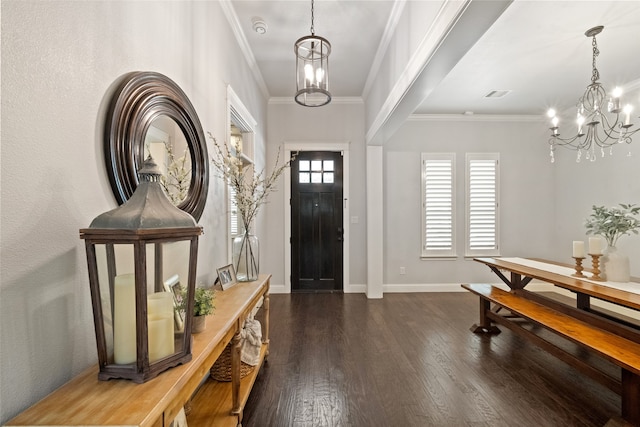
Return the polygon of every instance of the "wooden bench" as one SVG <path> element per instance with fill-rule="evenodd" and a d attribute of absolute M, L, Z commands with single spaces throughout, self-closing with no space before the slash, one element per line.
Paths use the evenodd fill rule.
<path fill-rule="evenodd" d="M 488 333 L 493 334 L 501 332 L 493 323 L 502 325 L 523 336 L 555 356 L 622 396 L 621 407 L 622 417 L 633 425 L 640 426 L 640 344 L 576 318 L 568 314 L 555 310 L 540 303 L 527 299 L 524 295 L 508 291 L 486 284 L 465 284 L 461 286 L 480 297 L 480 323 L 473 326 L 471 330 L 476 333 Z M 606 374 L 565 350 L 546 340 L 537 334 L 523 327 L 522 322 L 518 318 L 527 320 L 546 329 L 591 351 L 621 368 L 621 379 L 614 378 Z M 510 313 L 501 313 L 502 309 Z M 492 302 L 496 307 L 491 309 Z"/>

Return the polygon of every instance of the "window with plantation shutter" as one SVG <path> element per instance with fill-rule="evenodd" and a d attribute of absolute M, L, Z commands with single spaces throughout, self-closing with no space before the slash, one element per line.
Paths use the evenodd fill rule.
<path fill-rule="evenodd" d="M 422 192 L 423 204 L 422 257 L 455 256 L 455 229 L 454 225 L 455 211 L 454 195 L 455 183 L 455 153 L 436 154 L 422 153 Z"/>
<path fill-rule="evenodd" d="M 499 255 L 499 154 L 495 153 L 479 154 L 470 154 L 466 155 L 467 182 L 466 203 L 466 245 L 465 256 L 492 255 Z"/>
<path fill-rule="evenodd" d="M 229 204 L 230 208 L 229 219 L 229 224 L 230 228 L 229 230 L 231 238 L 232 239 L 239 234 L 239 219 L 236 198 L 236 191 L 232 186 L 228 186 L 229 190 L 228 195 L 229 193 Z"/>

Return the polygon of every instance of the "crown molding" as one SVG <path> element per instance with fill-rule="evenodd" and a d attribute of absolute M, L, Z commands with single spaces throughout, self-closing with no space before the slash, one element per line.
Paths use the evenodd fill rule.
<path fill-rule="evenodd" d="M 239 21 L 232 4 L 231 0 L 220 0 L 220 4 L 224 14 L 234 34 L 240 50 L 243 54 L 252 73 L 263 95 L 267 99 L 269 99 L 270 95 L 266 84 L 257 64 L 257 63 Z"/>
<path fill-rule="evenodd" d="M 433 57 L 435 53 L 467 8 L 471 0 L 465 0 L 461 2 L 446 1 L 442 4 L 432 24 L 427 30 L 412 56 L 398 77 L 375 117 L 366 131 L 365 140 L 368 146 L 374 140 L 380 131 L 394 113 L 407 92 L 412 86 L 423 70 Z"/>
<path fill-rule="evenodd" d="M 483 114 L 412 114 L 407 119 L 407 121 L 454 121 L 459 122 L 463 121 L 476 122 L 544 122 L 546 118 L 538 115 L 505 115 Z"/>
<path fill-rule="evenodd" d="M 363 98 L 367 97 L 377 75 L 389 45 L 395 33 L 396 28 L 399 22 L 407 0 L 395 0 L 394 4 L 379 44 L 373 61 L 363 89 Z"/>
<path fill-rule="evenodd" d="M 349 104 L 347 105 L 364 104 L 362 97 L 335 97 L 331 99 L 330 104 Z M 270 105 L 284 105 L 289 104 L 298 105 L 294 100 L 293 96 L 289 97 L 270 97 L 268 103 Z"/>

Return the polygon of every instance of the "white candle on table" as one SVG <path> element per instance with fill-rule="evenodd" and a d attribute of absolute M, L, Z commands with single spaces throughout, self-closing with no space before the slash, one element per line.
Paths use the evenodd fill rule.
<path fill-rule="evenodd" d="M 114 343 L 114 362 L 117 364 L 126 364 L 136 362 L 136 315 L 135 292 L 135 280 L 133 274 L 123 274 L 115 277 L 114 290 L 114 319 L 113 323 Z"/>
<path fill-rule="evenodd" d="M 602 254 L 602 240 L 598 237 L 590 237 L 589 240 L 589 254 L 595 255 L 599 255 Z"/>
<path fill-rule="evenodd" d="M 576 258 L 584 258 L 585 254 L 585 246 L 583 241 L 573 241 L 573 257 Z"/>
<path fill-rule="evenodd" d="M 172 294 L 168 292 L 160 292 L 149 295 L 147 299 L 148 309 L 148 337 L 149 359 L 151 363 L 174 353 L 174 327 L 173 298 Z"/>

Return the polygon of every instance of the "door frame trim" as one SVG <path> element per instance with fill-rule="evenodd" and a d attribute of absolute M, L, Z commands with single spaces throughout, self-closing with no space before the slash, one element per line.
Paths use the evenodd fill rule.
<path fill-rule="evenodd" d="M 299 151 L 319 151 L 342 152 L 343 158 L 343 226 L 344 231 L 343 254 L 343 293 L 352 293 L 349 278 L 349 244 L 350 240 L 349 223 L 349 150 L 350 142 L 308 142 L 284 141 L 284 158 L 289 159 L 292 152 Z M 284 255 L 284 293 L 291 293 L 291 207 L 290 203 L 291 195 L 291 175 L 290 168 L 286 168 L 284 172 Z"/>

